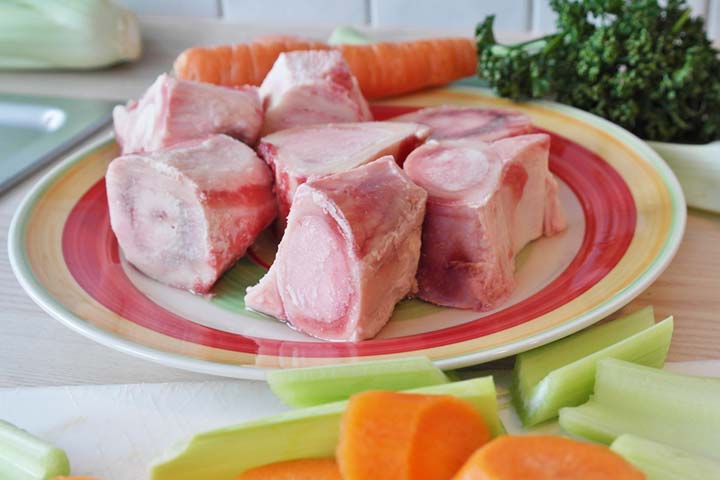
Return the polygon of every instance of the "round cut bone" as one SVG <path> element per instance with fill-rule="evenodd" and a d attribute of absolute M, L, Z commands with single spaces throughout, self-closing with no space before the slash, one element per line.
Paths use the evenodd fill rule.
<path fill-rule="evenodd" d="M 509 295 L 515 287 L 514 271 L 515 255 L 529 242 L 543 235 L 553 235 L 565 228 L 565 219 L 557 197 L 557 183 L 548 169 L 549 135 L 533 134 L 503 139 L 493 143 L 470 140 L 431 141 L 414 151 L 405 162 L 404 168 L 410 178 L 428 192 L 427 212 L 423 227 L 422 253 L 418 273 L 419 297 L 435 304 L 465 309 L 484 310 L 492 308 Z"/>
<path fill-rule="evenodd" d="M 225 135 L 215 135 L 181 144 L 167 150 L 122 156 L 112 161 L 106 175 L 106 180 L 111 226 L 128 261 L 148 276 L 166 284 L 198 293 L 207 293 L 219 276 L 239 258 L 276 215 L 276 205 L 272 192 L 272 176 L 268 168 L 249 147 Z"/>
<path fill-rule="evenodd" d="M 527 115 L 520 112 L 500 109 L 444 105 L 445 106 L 426 108 L 393 118 L 392 121 L 423 123 L 432 129 L 430 139 L 440 140 L 459 139 L 469 139 L 485 141 L 492 141 L 507 137 L 515 136 L 530 133 L 532 129 L 531 120 Z"/>
<path fill-rule="evenodd" d="M 392 157 L 388 156 L 358 168 L 307 182 L 298 188 L 288 221 L 288 226 L 273 264 L 258 284 L 248 289 L 245 300 L 248 307 L 286 321 L 297 330 L 321 339 L 355 341 L 371 338 L 387 323 L 397 302 L 416 290 L 415 275 L 419 259 L 421 228 L 425 210 L 426 192 L 411 182 Z"/>

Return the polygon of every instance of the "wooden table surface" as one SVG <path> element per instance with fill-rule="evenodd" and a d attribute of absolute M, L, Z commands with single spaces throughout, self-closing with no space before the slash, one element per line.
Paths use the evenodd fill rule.
<path fill-rule="evenodd" d="M 117 352 L 91 341 L 68 329 L 50 317 L 31 301 L 18 284 L 10 268 L 7 251 L 7 235 L 12 216 L 22 198 L 47 169 L 47 167 L 0 196 L 0 352 L 0 386 L 97 384 L 173 381 L 207 379 L 211 377 L 164 367 Z M 648 304 L 654 304 L 657 316 L 675 315 L 676 325 L 669 361 L 720 359 L 720 216 L 690 210 L 684 239 L 675 259 L 658 280 L 623 311 L 631 311 Z M 185 47 L 200 44 L 214 44 L 248 40 L 259 33 L 289 33 L 284 30 L 226 23 L 216 20 L 190 20 L 146 18 L 142 22 L 145 51 L 141 62 L 95 72 L 0 73 L 0 92 L 56 95 L 121 100 L 138 96 L 160 72 L 169 70 L 176 55 Z M 441 34 L 461 34 L 465 32 L 434 31 L 383 30 L 372 33 L 384 38 L 408 38 Z M 326 39 L 330 28 L 293 29 L 293 33 Z M 514 40 L 519 35 L 505 35 L 506 39 Z"/>

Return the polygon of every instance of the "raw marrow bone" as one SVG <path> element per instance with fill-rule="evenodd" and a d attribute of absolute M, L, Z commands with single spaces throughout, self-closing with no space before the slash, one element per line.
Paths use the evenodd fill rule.
<path fill-rule="evenodd" d="M 288 322 L 295 329 L 320 339 L 355 341 L 371 338 L 387 323 L 397 302 L 416 290 L 415 276 L 420 252 L 420 237 L 427 193 L 409 180 L 391 156 L 387 156 L 362 167 L 308 182 L 300 186 L 295 195 L 285 234 L 279 246 L 275 261 L 258 285 L 249 288 L 245 300 L 248 307 Z"/>
<path fill-rule="evenodd" d="M 258 153 L 271 167 L 275 176 L 275 191 L 279 206 L 279 229 L 284 230 L 287 217 L 297 188 L 306 181 L 349 170 L 361 166 L 386 155 L 392 155 L 400 164 L 412 150 L 424 142 L 430 132 L 427 127 L 411 123 L 373 122 L 330 124 L 299 127 L 278 132 L 262 138 L 258 148 Z"/>
<path fill-rule="evenodd" d="M 272 179 L 271 172 L 249 147 L 225 135 L 214 135 L 203 139 L 190 142 L 162 151 L 122 156 L 112 161 L 106 175 L 106 180 L 111 226 L 128 261 L 148 276 L 166 284 L 200 293 L 206 293 L 222 273 L 246 252 L 247 248 L 276 215 L 276 205 L 271 191 Z"/>
<path fill-rule="evenodd" d="M 204 137 L 210 134 L 221 133 L 234 137 L 250 145 L 254 145 L 259 135 L 263 119 L 263 115 L 258 88 L 249 86 L 233 88 L 177 79 L 162 73 L 149 88 L 139 101 L 132 100 L 125 106 L 116 106 L 113 112 L 113 116 L 116 139 L 121 146 L 123 154 L 147 152 L 166 148 L 178 143 Z"/>
<path fill-rule="evenodd" d="M 265 109 L 265 120 L 263 128 L 263 135 L 292 127 L 316 124 L 367 121 L 373 119 L 367 102 L 360 91 L 357 81 L 351 72 L 341 53 L 333 50 L 281 52 L 259 89 Z"/>
<path fill-rule="evenodd" d="M 431 141 L 411 153 L 403 167 L 413 181 L 428 191 L 427 213 L 423 227 L 423 249 L 418 273 L 419 297 L 430 302 L 446 306 L 477 310 L 491 309 L 509 295 L 515 287 L 514 270 L 514 256 L 529 242 L 543 235 L 553 235 L 565 228 L 565 220 L 557 195 L 557 184 L 548 169 L 549 136 L 542 134 L 533 134 L 503 139 L 490 144 L 474 140 Z"/>
<path fill-rule="evenodd" d="M 526 115 L 516 111 L 471 107 L 446 105 L 438 107 L 432 107 L 423 109 L 393 118 L 392 121 L 411 122 L 423 124 L 431 128 L 431 139 L 439 140 L 460 139 L 470 139 L 488 142 L 514 136 L 531 133 L 532 127 L 530 118 Z"/>

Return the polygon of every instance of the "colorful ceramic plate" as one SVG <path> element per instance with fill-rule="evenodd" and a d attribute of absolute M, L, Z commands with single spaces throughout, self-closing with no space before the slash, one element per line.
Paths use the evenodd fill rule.
<path fill-rule="evenodd" d="M 403 97 L 374 106 L 377 118 L 387 118 L 425 105 L 454 104 L 515 108 L 529 113 L 538 129 L 552 134 L 550 167 L 561 182 L 561 199 L 569 220 L 569 229 L 560 235 L 535 241 L 519 255 L 517 266 L 518 287 L 510 299 L 493 311 L 482 313 L 436 307 L 417 300 L 403 301 L 377 339 L 355 343 L 330 343 L 309 338 L 268 317 L 245 310 L 243 302 L 244 287 L 256 283 L 274 257 L 275 241 L 268 233 L 261 237 L 242 260 L 220 280 L 209 299 L 166 287 L 143 276 L 123 260 L 109 224 L 103 176 L 109 161 L 117 155 L 117 147 L 110 136 L 62 162 L 32 190 L 17 212 L 10 232 L 10 257 L 21 284 L 41 307 L 66 325 L 105 345 L 174 367 L 234 377 L 262 378 L 265 368 L 290 367 L 419 354 L 427 355 L 445 369 L 484 362 L 523 351 L 575 332 L 620 308 L 648 287 L 670 262 L 683 235 L 686 206 L 676 178 L 651 148 L 631 134 L 590 114 L 553 103 L 512 104 L 473 87 L 456 87 Z"/>

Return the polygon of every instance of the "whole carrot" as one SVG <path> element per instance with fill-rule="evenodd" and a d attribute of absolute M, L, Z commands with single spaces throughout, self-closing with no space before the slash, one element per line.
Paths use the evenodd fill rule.
<path fill-rule="evenodd" d="M 280 53 L 298 50 L 306 50 L 331 49 L 325 43 L 284 36 L 274 36 L 272 37 L 262 37 L 250 43 L 207 47 L 195 47 L 186 50 L 179 55 L 174 64 L 174 70 L 178 78 L 228 86 L 251 85 L 260 85 Z"/>
<path fill-rule="evenodd" d="M 365 45 L 342 45 L 338 46 L 356 78 L 364 95 L 369 98 L 377 98 L 407 93 L 429 87 L 440 86 L 476 73 L 477 60 L 474 42 L 468 38 L 437 38 L 404 42 L 384 42 Z"/>
<path fill-rule="evenodd" d="M 403 42 L 382 42 L 364 45 L 337 45 L 357 79 L 364 95 L 369 98 L 378 98 L 407 93 L 424 88 L 443 85 L 475 73 L 477 62 L 475 45 L 471 38 L 437 38 Z M 248 84 L 259 85 L 280 53 L 297 50 L 332 49 L 324 43 L 299 39 L 292 37 L 267 37 L 251 43 L 210 47 L 196 47 L 187 50 L 180 55 L 173 66 L 178 78 L 232 86 Z"/>

